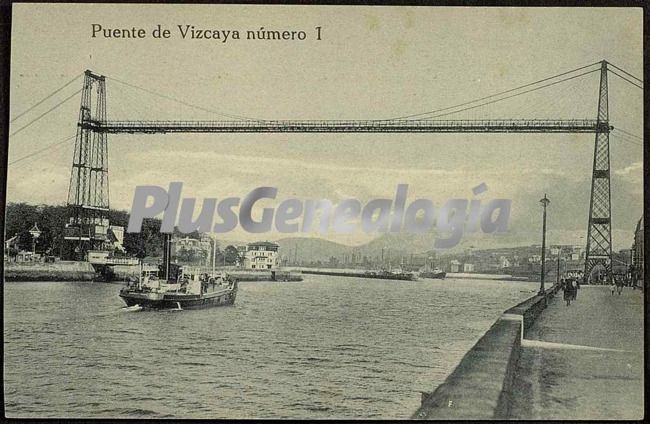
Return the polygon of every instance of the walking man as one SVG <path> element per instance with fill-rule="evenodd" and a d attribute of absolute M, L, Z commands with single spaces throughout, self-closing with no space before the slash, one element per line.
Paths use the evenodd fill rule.
<path fill-rule="evenodd" d="M 616 286 L 619 297 L 621 294 L 623 286 L 622 281 L 621 282 L 620 279 L 618 281 L 617 279 Z"/>
<path fill-rule="evenodd" d="M 563 297 L 566 302 L 566 305 L 569 306 L 572 299 L 572 288 L 570 280 L 564 280 L 562 287 L 564 291 L 564 295 Z"/>
<path fill-rule="evenodd" d="M 578 284 L 577 277 L 571 280 L 571 296 L 573 301 L 575 301 L 577 297 Z"/>

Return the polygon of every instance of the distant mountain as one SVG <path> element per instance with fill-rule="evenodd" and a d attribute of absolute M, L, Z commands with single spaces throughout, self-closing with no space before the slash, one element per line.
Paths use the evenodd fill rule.
<path fill-rule="evenodd" d="M 298 261 L 315 261 L 328 262 L 331 256 L 341 260 L 354 254 L 361 258 L 365 256 L 371 261 L 382 258 L 382 253 L 385 260 L 400 262 L 403 257 L 405 261 L 410 255 L 425 256 L 437 256 L 462 252 L 470 248 L 477 250 L 524 246 L 531 244 L 522 242 L 521 234 L 510 232 L 495 234 L 478 233 L 464 234 L 458 245 L 448 249 L 434 249 L 435 233 L 416 234 L 410 233 L 386 233 L 367 243 L 359 246 L 350 246 L 318 238 L 302 238 L 298 237 L 281 239 L 276 241 L 280 246 L 280 252 L 289 262 L 293 262 L 296 246 Z"/>
<path fill-rule="evenodd" d="M 354 247 L 349 246 L 317 238 L 300 238 L 294 237 L 292 238 L 284 238 L 276 241 L 280 247 L 280 254 L 290 262 L 294 262 L 294 256 L 299 261 L 315 261 L 328 262 L 331 256 L 341 259 L 345 256 L 353 253 Z"/>
<path fill-rule="evenodd" d="M 354 255 L 361 260 L 365 255 L 370 261 L 380 260 L 383 256 L 385 260 L 399 261 L 411 254 L 428 255 L 433 247 L 433 237 L 428 235 L 408 234 L 385 234 L 361 246 L 350 246 L 318 238 L 286 238 L 275 241 L 280 245 L 280 252 L 289 262 L 293 262 L 295 255 L 299 261 L 315 261 L 328 262 L 332 256 L 341 260 Z"/>

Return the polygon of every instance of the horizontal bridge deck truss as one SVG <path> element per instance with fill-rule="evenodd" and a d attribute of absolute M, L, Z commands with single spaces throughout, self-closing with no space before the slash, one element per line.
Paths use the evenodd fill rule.
<path fill-rule="evenodd" d="M 285 120 L 263 121 L 254 120 L 230 121 L 116 121 L 103 121 L 85 120 L 78 124 L 83 128 L 100 133 L 272 133 L 416 133 L 589 133 L 609 133 L 613 128 L 606 122 L 594 120 L 537 120 L 520 120 L 360 120 L 356 121 L 344 120 Z"/>

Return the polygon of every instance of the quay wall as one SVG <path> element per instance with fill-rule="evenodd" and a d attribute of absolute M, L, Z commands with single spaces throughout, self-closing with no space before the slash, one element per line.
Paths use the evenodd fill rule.
<path fill-rule="evenodd" d="M 269 271 L 259 271 L 255 272 L 249 271 L 237 271 L 233 272 L 230 272 L 231 275 L 241 281 L 303 281 L 303 277 L 300 273 L 284 271 L 276 271 L 275 280 L 273 280 L 272 273 Z"/>
<path fill-rule="evenodd" d="M 20 262 L 16 263 L 4 261 L 4 281 L 90 281 L 97 280 L 101 276 L 90 263 L 83 261 L 59 261 L 50 263 L 38 262 Z M 274 281 L 271 270 L 244 270 L 232 267 L 222 269 L 241 281 Z M 140 275 L 140 266 L 114 265 L 110 267 L 112 274 L 108 281 L 119 282 Z M 275 281 L 302 281 L 303 277 L 299 272 L 284 270 L 275 270 Z M 156 270 L 157 266 L 145 265 L 145 270 Z M 211 272 L 206 268 L 203 272 Z"/>
<path fill-rule="evenodd" d="M 454 273 L 448 272 L 445 276 L 448 278 L 483 280 L 489 280 L 512 281 L 530 281 L 528 277 L 516 277 L 509 274 L 493 274 L 471 273 Z"/>
<path fill-rule="evenodd" d="M 51 263 L 35 262 L 27 262 L 15 263 L 6 261 L 4 264 L 4 281 L 92 281 L 96 276 L 95 270 L 89 262 L 73 261 L 60 261 Z"/>
<path fill-rule="evenodd" d="M 305 268 L 300 271 L 305 274 L 324 275 L 334 276 L 353 277 L 364 277 L 366 270 L 356 270 L 334 269 L 313 269 Z"/>
<path fill-rule="evenodd" d="M 421 406 L 413 415 L 411 419 L 508 419 L 513 399 L 513 383 L 521 349 L 521 341 L 532 324 L 545 308 L 549 300 L 559 291 L 559 286 L 553 286 L 545 291 L 544 295 L 536 295 L 505 311 L 501 316 L 467 353 L 446 380 L 431 393 L 422 393 Z"/>
<path fill-rule="evenodd" d="M 236 278 L 241 282 L 266 281 L 304 281 L 301 273 L 288 268 L 264 269 L 244 269 L 233 266 L 222 266 L 220 267 L 215 267 L 216 274 L 224 271 Z M 212 267 L 200 267 L 186 266 L 185 271 L 189 273 L 212 273 Z M 275 273 L 275 280 L 273 277 Z"/>
<path fill-rule="evenodd" d="M 329 275 L 334 276 L 357 277 L 365 277 L 367 272 L 373 271 L 369 269 L 335 268 L 324 268 L 302 267 L 289 267 L 287 269 L 298 270 L 305 274 Z M 530 278 L 513 276 L 509 274 L 495 274 L 473 273 L 457 273 L 447 272 L 445 278 L 452 279 L 492 280 L 507 281 L 532 281 Z"/>

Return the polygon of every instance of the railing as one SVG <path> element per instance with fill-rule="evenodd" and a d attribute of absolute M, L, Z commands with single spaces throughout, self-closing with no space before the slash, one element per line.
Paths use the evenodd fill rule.
<path fill-rule="evenodd" d="M 585 133 L 608 132 L 612 129 L 607 122 L 584 119 L 562 120 L 526 120 L 365 120 L 357 121 L 335 120 L 307 120 L 243 121 L 185 121 L 181 120 L 159 121 L 84 121 L 79 126 L 93 131 L 105 133 L 234 133 L 277 133 L 284 132 L 307 133 L 364 133 L 380 133 L 384 132 L 401 133 L 484 133 L 488 132 L 497 133 Z"/>

